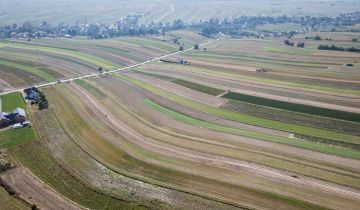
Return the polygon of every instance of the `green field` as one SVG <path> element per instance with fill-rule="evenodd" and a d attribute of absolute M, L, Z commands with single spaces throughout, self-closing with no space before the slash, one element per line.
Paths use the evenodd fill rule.
<path fill-rule="evenodd" d="M 1 130 L 0 133 L 0 148 L 2 147 L 11 148 L 17 145 L 32 141 L 36 139 L 36 135 L 33 129 L 32 128 L 28 128 L 16 129 L 8 128 L 10 129 Z M 25 104 L 24 100 L 22 96 L 19 92 L 14 92 L 16 93 L 13 93 L 1 96 L 0 97 L 2 101 L 3 111 L 10 112 L 19 107 L 25 109 Z"/>
<path fill-rule="evenodd" d="M 8 129 L 4 131 L 0 131 L 0 148 L 4 147 L 9 148 L 28 142 L 33 141 L 36 139 L 36 136 L 33 129 L 31 128 L 23 128 L 21 129 Z"/>
<path fill-rule="evenodd" d="M 5 112 L 11 112 L 17 108 L 21 108 L 25 109 L 25 105 L 26 105 L 24 100 L 21 94 L 22 93 L 16 92 L 14 93 L 12 93 L 0 96 L 2 104 L 2 111 Z"/>
<path fill-rule="evenodd" d="M 191 82 L 184 80 L 180 79 L 176 79 L 171 81 L 172 82 L 179 85 L 192 89 L 196 91 L 202 92 L 207 94 L 216 96 L 224 92 L 223 90 L 218 89 L 207 86 L 202 85 Z"/>
<path fill-rule="evenodd" d="M 290 111 L 292 111 L 306 114 L 326 117 L 338 119 L 355 122 L 360 122 L 360 114 L 341 111 L 335 110 L 316 107 L 305 105 L 292 103 L 281 101 L 274 100 L 253 96 L 233 92 L 229 92 L 223 96 L 225 98 L 238 101 L 269 107 Z"/>

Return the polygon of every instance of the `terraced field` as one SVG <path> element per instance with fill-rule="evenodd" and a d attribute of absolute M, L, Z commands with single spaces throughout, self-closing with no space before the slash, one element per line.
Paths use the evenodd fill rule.
<path fill-rule="evenodd" d="M 191 50 L 168 59 L 180 58 L 189 61 L 190 65 L 155 61 L 121 72 L 42 88 L 50 104 L 49 110 L 37 111 L 35 107 L 28 105 L 28 112 L 34 124 L 35 136 L 31 141 L 25 141 L 10 147 L 0 141 L 20 166 L 28 169 L 52 190 L 48 195 L 58 198 L 53 206 L 48 206 L 37 196 L 33 201 L 40 207 L 55 208 L 65 201 L 71 208 L 110 209 L 345 209 L 357 209 L 360 204 L 360 126 L 359 120 L 360 106 L 359 65 L 349 69 L 344 65 L 352 61 L 352 57 L 324 55 L 313 48 L 289 48 L 277 40 L 218 40 L 198 50 Z M 40 52 L 53 52 L 53 59 L 67 59 L 68 64 L 93 66 L 95 72 L 100 63 L 118 67 L 148 60 L 177 48 L 170 38 L 180 36 L 184 43 L 203 43 L 206 39 L 182 30 L 165 37 L 139 38 L 127 38 L 99 41 L 77 40 L 37 40 L 32 43 L 3 43 L 4 47 L 9 48 L 24 59 L 33 56 L 48 56 Z M 22 176 L 33 179 L 19 169 L 16 176 L 9 173 L 4 177 L 19 191 L 27 191 L 14 183 L 12 177 Z M 37 65 L 29 65 L 25 61 L 20 64 L 39 70 Z M 15 62 L 6 57 L 4 62 Z M 5 135 L 7 131 L 0 131 L 0 136 Z M 36 53 L 30 56 L 28 50 Z"/>
<path fill-rule="evenodd" d="M 44 39 L 34 40 L 30 42 L 18 40 L 0 42 L 0 71 L 1 75 L 0 82 L 0 89 L 4 91 L 46 82 L 52 82 L 58 79 L 63 79 L 85 75 L 97 72 L 101 66 L 103 71 L 116 69 L 145 61 L 178 50 L 178 45 L 172 42 L 173 36 L 164 36 L 165 37 L 133 38 L 124 38 L 104 40 L 70 39 Z M 188 35 L 180 39 L 180 43 L 188 47 L 193 46 L 195 42 L 201 43 L 206 41 L 206 39 L 193 33 L 181 32 L 177 33 Z"/>

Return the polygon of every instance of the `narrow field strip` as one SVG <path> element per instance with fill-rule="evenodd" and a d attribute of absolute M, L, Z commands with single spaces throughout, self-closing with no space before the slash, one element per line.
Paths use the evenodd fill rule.
<path fill-rule="evenodd" d="M 310 142 L 299 139 L 293 139 L 281 137 L 273 135 L 266 134 L 228 127 L 200 120 L 193 118 L 187 116 L 173 111 L 161 106 L 158 104 L 146 98 L 143 102 L 147 105 L 175 119 L 191 125 L 206 128 L 217 131 L 238 135 L 247 137 L 256 138 L 256 139 L 280 143 L 305 149 L 307 149 L 335 155 L 340 156 L 357 159 L 360 159 L 360 152 L 356 150 L 338 147 L 332 147 L 328 145 L 324 144 Z"/>
<path fill-rule="evenodd" d="M 189 100 L 183 97 L 174 94 L 164 90 L 132 78 L 122 74 L 118 74 L 114 76 L 129 82 L 137 86 L 147 90 L 153 93 L 169 99 L 173 101 L 200 111 L 224 118 L 230 120 L 241 122 L 258 126 L 291 132 L 307 135 L 317 136 L 320 137 L 337 140 L 346 141 L 353 143 L 359 143 L 360 137 L 346 134 L 319 129 L 302 126 L 298 125 L 293 125 L 272 120 L 265 119 L 242 114 L 240 113 L 234 112 L 219 108 L 212 107 L 204 104 Z"/>
<path fill-rule="evenodd" d="M 221 94 L 224 93 L 224 90 L 222 90 L 218 89 L 203 85 L 198 84 L 188 81 L 180 79 L 175 79 L 170 82 L 172 82 L 179 85 L 192 89 L 196 91 L 197 91 L 211 95 L 212 95 L 216 96 Z"/>
<path fill-rule="evenodd" d="M 356 122 L 360 122 L 360 114 L 341 111 L 323 108 L 293 103 L 275 100 L 254 96 L 234 92 L 230 92 L 222 96 L 225 98 L 233 100 L 244 102 L 279 109 L 307 114 L 320 116 L 332 118 L 349 121 Z"/>

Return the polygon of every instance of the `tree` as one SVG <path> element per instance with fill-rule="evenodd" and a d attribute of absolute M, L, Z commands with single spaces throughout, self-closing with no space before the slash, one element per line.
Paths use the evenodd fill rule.
<path fill-rule="evenodd" d="M 314 39 L 319 41 L 323 39 L 318 35 L 316 35 Z"/>
<path fill-rule="evenodd" d="M 352 40 L 353 42 L 357 42 L 359 40 L 357 38 L 353 38 Z"/>
<path fill-rule="evenodd" d="M 299 42 L 298 44 L 297 42 L 297 47 L 304 48 L 305 47 L 305 43 L 303 42 Z"/>
<path fill-rule="evenodd" d="M 103 72 L 103 68 L 101 67 L 99 67 L 98 70 L 101 74 Z"/>
<path fill-rule="evenodd" d="M 199 46 L 196 42 L 194 45 L 194 49 L 197 50 L 199 49 Z"/>
<path fill-rule="evenodd" d="M 207 48 L 202 49 L 205 51 L 207 51 Z"/>
<path fill-rule="evenodd" d="M 289 41 L 290 40 L 284 40 L 284 44 L 291 46 L 294 46 L 294 43 Z"/>
<path fill-rule="evenodd" d="M 182 45 L 179 47 L 179 51 L 183 51 L 184 49 L 184 45 Z"/>

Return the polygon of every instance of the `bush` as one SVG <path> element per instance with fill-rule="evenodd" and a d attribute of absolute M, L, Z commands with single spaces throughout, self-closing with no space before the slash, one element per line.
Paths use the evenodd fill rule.
<path fill-rule="evenodd" d="M 199 49 L 199 46 L 196 42 L 194 45 L 194 49 L 197 50 Z"/>
<path fill-rule="evenodd" d="M 318 35 L 316 35 L 314 39 L 317 40 L 322 40 L 322 38 Z"/>
<path fill-rule="evenodd" d="M 284 43 L 285 45 L 294 46 L 294 43 L 289 41 L 290 40 L 284 40 Z"/>
<path fill-rule="evenodd" d="M 303 42 L 299 42 L 298 44 L 297 42 L 297 47 L 304 48 L 305 47 L 305 43 Z"/>

